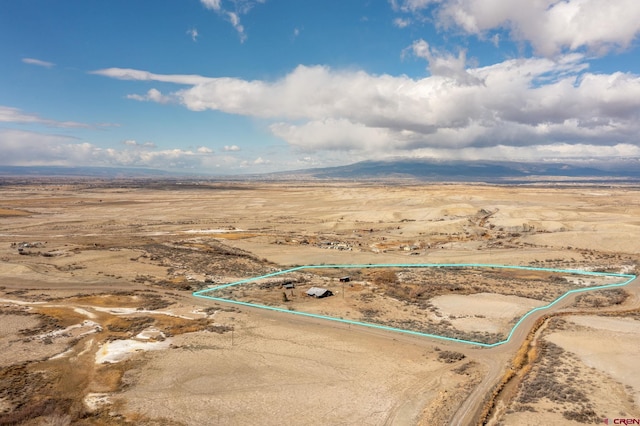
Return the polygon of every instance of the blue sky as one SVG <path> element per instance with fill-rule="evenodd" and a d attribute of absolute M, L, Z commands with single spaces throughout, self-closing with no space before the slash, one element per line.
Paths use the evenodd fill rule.
<path fill-rule="evenodd" d="M 0 165 L 127 166 L 213 174 L 254 173 L 347 164 L 368 159 L 417 158 L 482 160 L 557 161 L 590 164 L 640 166 L 640 49 L 640 2 L 636 0 L 323 0 L 64 0 L 0 1 Z"/>

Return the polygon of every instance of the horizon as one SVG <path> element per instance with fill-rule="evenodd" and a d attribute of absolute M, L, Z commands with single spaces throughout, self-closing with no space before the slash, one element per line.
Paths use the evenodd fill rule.
<path fill-rule="evenodd" d="M 92 179 L 111 181 L 128 180 L 163 181 L 167 180 L 202 181 L 260 181 L 269 182 L 302 181 L 309 182 L 318 181 L 405 182 L 474 184 L 480 183 L 506 185 L 515 184 L 571 184 L 637 184 L 640 180 L 640 170 L 633 165 L 627 164 L 613 169 L 588 165 L 571 165 L 566 163 L 548 162 L 471 161 L 408 159 L 394 160 L 367 160 L 342 166 L 318 167 L 262 173 L 218 174 L 137 167 L 79 166 L 0 166 L 0 178 L 10 181 L 17 179 Z"/>
<path fill-rule="evenodd" d="M 431 161 L 498 161 L 559 163 L 607 168 L 640 166 L 640 64 L 637 59 L 640 28 L 640 3 L 621 0 L 582 2 L 577 0 L 536 2 L 500 0 L 488 11 L 480 0 L 408 0 L 336 2 L 304 2 L 261 0 L 192 0 L 181 2 L 115 1 L 102 5 L 73 0 L 58 3 L 36 0 L 29 2 L 6 2 L 0 5 L 0 31 L 6 41 L 1 53 L 0 146 L 3 166 L 150 168 L 175 173 L 222 175 L 260 174 L 347 165 L 368 160 L 427 159 Z"/>

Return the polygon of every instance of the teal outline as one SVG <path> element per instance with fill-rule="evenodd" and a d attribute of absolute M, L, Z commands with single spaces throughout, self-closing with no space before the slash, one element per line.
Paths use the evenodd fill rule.
<path fill-rule="evenodd" d="M 489 348 L 508 343 L 517 329 L 524 320 L 535 312 L 550 308 L 571 294 L 576 293 L 625 286 L 637 278 L 635 274 L 628 274 L 549 268 L 470 263 L 456 264 L 444 263 L 446 264 L 389 264 L 339 265 L 335 264 L 329 265 L 310 265 L 300 266 L 226 284 L 198 291 L 192 293 L 193 296 L 212 300 L 297 315 L 361 326 L 425 337 Z M 514 269 L 566 273 L 578 275 L 597 276 L 610 276 L 628 279 L 624 282 L 598 286 L 587 287 L 570 290 L 545 306 L 534 308 L 523 315 L 514 325 L 505 340 L 489 344 L 416 331 L 357 321 L 297 311 L 291 311 L 286 309 L 210 296 L 205 294 L 226 288 L 251 282 L 266 278 L 306 269 L 318 269 L 339 268 L 344 269 L 367 268 L 452 268 L 456 267 L 479 268 Z"/>

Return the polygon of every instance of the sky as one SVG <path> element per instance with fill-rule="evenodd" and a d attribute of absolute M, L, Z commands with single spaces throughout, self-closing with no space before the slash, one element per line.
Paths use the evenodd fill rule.
<path fill-rule="evenodd" d="M 640 0 L 339 0 L 22 0 L 0 2 L 0 165 L 138 167 L 199 174 L 248 174 L 343 165 L 360 161 L 414 158 L 455 160 L 541 161 L 640 167 Z"/>

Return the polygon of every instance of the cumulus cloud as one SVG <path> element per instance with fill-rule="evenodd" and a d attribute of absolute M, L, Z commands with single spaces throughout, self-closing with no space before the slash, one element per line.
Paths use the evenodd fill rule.
<path fill-rule="evenodd" d="M 0 128 L 0 150 L 3 156 L 3 164 L 19 166 L 48 165 L 71 165 L 76 160 L 87 152 L 88 146 L 77 139 L 69 136 L 12 129 L 6 129 Z"/>
<path fill-rule="evenodd" d="M 576 147 L 575 153 L 597 153 L 596 148 L 618 146 L 639 146 L 637 135 L 640 131 L 640 75 L 618 72 L 609 74 L 589 72 L 584 55 L 576 53 L 554 58 L 511 59 L 486 67 L 470 67 L 463 52 L 453 55 L 433 49 L 426 42 L 419 40 L 410 47 L 412 53 L 427 60 L 431 76 L 419 79 L 403 76 L 375 75 L 355 70 L 336 70 L 322 66 L 299 66 L 278 80 L 272 81 L 158 75 L 142 71 L 127 71 L 126 75 L 148 80 L 181 82 L 187 86 L 170 94 L 178 103 L 193 111 L 213 110 L 269 120 L 268 131 L 302 151 L 345 151 L 366 153 L 370 155 L 397 153 L 416 155 L 431 150 L 450 153 L 457 150 L 490 152 L 498 147 L 512 147 L 523 153 L 525 147 L 553 146 Z M 111 75 L 118 76 L 123 74 L 112 68 Z M 578 147 L 593 147 L 587 150 Z"/>
<path fill-rule="evenodd" d="M 236 145 L 225 145 L 223 149 L 227 152 L 236 152 L 242 150 Z"/>
<path fill-rule="evenodd" d="M 467 70 L 466 52 L 461 49 L 456 57 L 448 52 L 443 52 L 437 49 L 434 49 L 425 41 L 421 39 L 414 42 L 411 47 L 414 55 L 427 60 L 429 70 L 432 75 L 439 76 L 449 77 L 462 84 L 477 84 L 482 82 L 477 78 L 470 74 Z"/>
<path fill-rule="evenodd" d="M 428 11 L 435 15 L 435 20 L 443 29 L 455 28 L 471 34 L 487 37 L 491 31 L 508 30 L 514 39 L 529 42 L 537 53 L 544 56 L 553 57 L 568 51 L 586 50 L 593 54 L 602 55 L 612 50 L 627 48 L 640 33 L 640 2 L 633 0 L 493 0 L 489 2 L 485 0 L 392 0 L 392 8 L 399 12 L 418 14 Z"/>
<path fill-rule="evenodd" d="M 137 147 L 147 149 L 154 149 L 156 148 L 156 144 L 152 142 L 148 141 L 143 143 L 138 143 L 136 140 L 130 139 L 123 141 L 123 144 L 128 146 L 131 147 Z"/>
<path fill-rule="evenodd" d="M 210 154 L 214 152 L 213 150 L 209 148 L 204 146 L 199 146 L 196 151 L 199 153 L 204 154 Z"/>
<path fill-rule="evenodd" d="M 33 58 L 24 58 L 23 57 L 22 62 L 27 64 L 34 65 L 47 68 L 51 68 L 55 66 L 55 64 L 54 63 L 41 60 Z"/>
<path fill-rule="evenodd" d="M 102 148 L 93 144 L 69 136 L 11 129 L 0 128 L 0 150 L 3 154 L 3 164 L 19 166 L 37 166 L 41 165 L 74 166 L 81 164 L 86 166 L 141 167 L 163 169 L 188 169 L 196 171 L 211 171 L 215 168 L 220 172 L 229 172 L 240 166 L 240 160 L 227 156 L 214 156 L 212 150 L 202 147 L 195 151 L 180 149 L 169 149 L 157 150 L 152 142 L 139 143 L 132 139 L 123 141 L 122 149 L 110 148 Z"/>
<path fill-rule="evenodd" d="M 402 142 L 399 138 L 400 134 L 391 130 L 382 128 L 368 127 L 360 123 L 356 123 L 342 119 L 328 119 L 326 120 L 314 120 L 301 125 L 282 122 L 275 123 L 270 126 L 271 132 L 276 136 L 305 151 L 328 150 L 349 151 L 353 150 L 378 151 L 383 151 L 394 145 L 399 146 Z"/>
<path fill-rule="evenodd" d="M 244 160 L 240 162 L 240 166 L 244 168 L 250 168 L 252 167 L 257 169 L 258 170 L 265 170 L 265 166 L 268 166 L 272 164 L 272 161 L 268 159 L 265 159 L 261 157 L 257 157 L 256 159 L 252 160 Z"/>
<path fill-rule="evenodd" d="M 549 143 L 545 144 L 518 147 L 505 145 L 499 145 L 488 147 L 476 147 L 462 150 L 425 148 L 416 151 L 413 156 L 426 158 L 448 160 L 453 159 L 470 161 L 504 159 L 527 162 L 560 162 L 584 164 L 589 163 L 598 163 L 613 164 L 617 161 L 623 161 L 628 164 L 631 159 L 640 159 L 640 147 L 629 144 L 617 144 L 604 147 L 600 145 L 584 144 Z"/>

